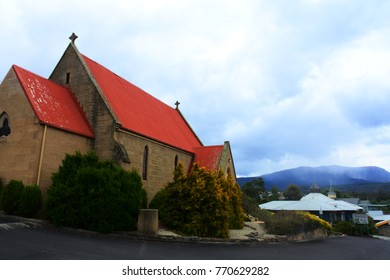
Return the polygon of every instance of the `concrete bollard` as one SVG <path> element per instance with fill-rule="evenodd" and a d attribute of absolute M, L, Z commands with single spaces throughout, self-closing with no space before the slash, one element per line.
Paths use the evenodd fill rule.
<path fill-rule="evenodd" d="M 157 235 L 158 229 L 158 209 L 140 209 L 140 211 L 138 217 L 138 226 L 137 228 L 139 233 L 153 234 Z"/>

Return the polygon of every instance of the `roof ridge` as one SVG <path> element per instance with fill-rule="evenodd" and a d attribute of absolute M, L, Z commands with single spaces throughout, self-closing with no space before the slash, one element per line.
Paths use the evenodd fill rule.
<path fill-rule="evenodd" d="M 214 148 L 218 148 L 216 147 L 220 148 L 223 148 L 224 146 L 223 144 L 219 145 L 215 144 L 217 145 L 208 145 L 195 147 L 192 149 L 203 149 Z"/>

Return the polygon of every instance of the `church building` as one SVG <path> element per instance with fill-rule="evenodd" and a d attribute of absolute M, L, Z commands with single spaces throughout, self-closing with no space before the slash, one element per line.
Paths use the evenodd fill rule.
<path fill-rule="evenodd" d="M 75 45 L 76 36 L 72 34 L 71 41 L 49 78 L 42 77 L 19 66 L 13 65 L 1 83 L 0 88 L 0 176 L 5 184 L 12 179 L 22 180 L 25 185 L 38 184 L 44 193 L 51 184 L 51 177 L 58 169 L 66 154 L 73 154 L 77 151 L 84 153 L 93 150 L 101 159 L 112 160 L 127 170 L 137 169 L 142 179 L 150 201 L 155 193 L 172 180 L 175 166 L 181 161 L 188 171 L 195 162 L 209 170 L 221 170 L 235 179 L 236 177 L 231 149 L 228 140 L 221 145 L 204 146 L 180 111 L 178 102 L 172 108 L 80 52 Z"/>

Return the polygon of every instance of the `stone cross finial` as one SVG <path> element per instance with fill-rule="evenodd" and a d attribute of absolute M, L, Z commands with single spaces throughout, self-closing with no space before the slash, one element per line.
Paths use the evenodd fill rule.
<path fill-rule="evenodd" d="M 78 37 L 75 33 L 74 33 L 73 32 L 69 38 L 73 44 L 75 41 Z"/>
<path fill-rule="evenodd" d="M 178 109 L 180 104 L 180 102 L 178 101 L 175 102 L 176 108 L 177 109 Z"/>

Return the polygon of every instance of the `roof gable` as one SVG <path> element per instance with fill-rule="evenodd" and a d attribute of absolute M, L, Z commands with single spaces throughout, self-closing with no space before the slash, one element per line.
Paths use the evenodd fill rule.
<path fill-rule="evenodd" d="M 59 85 L 51 81 L 15 65 L 12 66 L 12 67 L 17 76 L 24 91 L 39 121 L 50 126 L 65 130 L 88 137 L 94 137 L 94 134 L 86 119 L 82 110 L 71 91 L 67 88 Z"/>
<path fill-rule="evenodd" d="M 175 110 L 136 86 L 132 84 L 96 62 L 83 55 L 82 56 L 90 72 L 108 103 L 110 108 L 117 117 L 122 128 L 127 130 L 169 145 L 191 152 L 193 147 L 202 146 L 201 142 L 181 114 L 179 110 Z"/>

